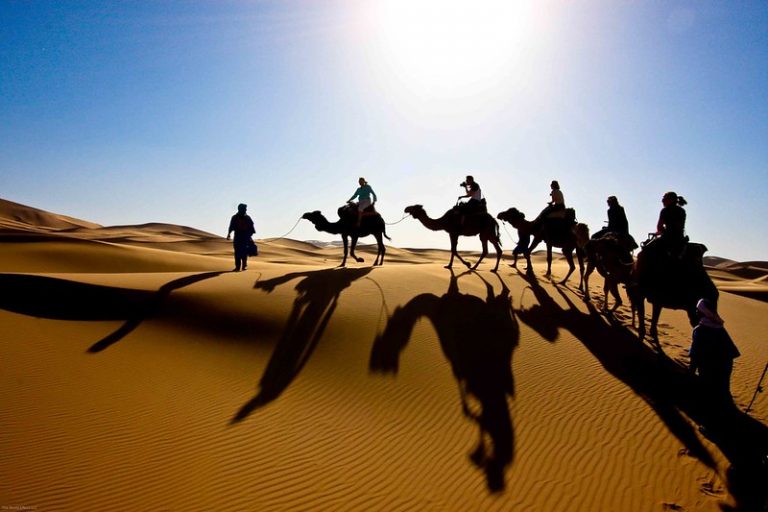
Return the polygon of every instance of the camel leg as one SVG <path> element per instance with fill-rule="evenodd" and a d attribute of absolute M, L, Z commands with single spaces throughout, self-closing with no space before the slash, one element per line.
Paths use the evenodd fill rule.
<path fill-rule="evenodd" d="M 386 251 L 385 244 L 384 246 L 382 234 L 376 232 L 375 236 L 377 243 L 377 256 L 373 266 L 379 265 L 383 265 L 384 256 Z"/>
<path fill-rule="evenodd" d="M 614 311 L 621 306 L 623 302 L 621 298 L 619 290 L 617 281 L 611 279 L 611 285 L 610 289 L 615 299 L 615 303 L 612 309 Z"/>
<path fill-rule="evenodd" d="M 382 248 L 383 242 L 380 235 L 376 233 L 372 233 L 377 243 L 377 252 L 376 257 L 373 263 L 373 266 L 377 266 L 380 264 L 379 262 L 381 258 Z"/>
<path fill-rule="evenodd" d="M 360 258 L 355 255 L 355 250 L 358 239 L 358 235 L 352 234 L 351 237 L 350 255 L 355 261 L 359 262 L 363 262 L 365 260 L 364 259 L 360 257 Z"/>
<path fill-rule="evenodd" d="M 342 235 L 343 247 L 343 258 L 341 263 L 338 267 L 345 267 L 346 262 L 348 253 L 348 238 L 346 235 Z"/>
<path fill-rule="evenodd" d="M 570 276 L 575 270 L 575 265 L 573 261 L 573 256 L 572 251 L 564 251 L 565 258 L 569 266 L 569 270 L 564 279 L 560 280 L 560 284 L 565 284 Z M 550 260 L 552 255 L 548 254 L 548 260 Z M 548 261 L 549 265 L 550 261 Z"/>
<path fill-rule="evenodd" d="M 545 274 L 545 277 L 549 277 L 551 276 L 551 272 L 552 250 L 552 246 L 549 244 L 547 244 L 547 270 Z"/>
<path fill-rule="evenodd" d="M 577 260 L 579 264 L 580 275 L 579 288 L 580 291 L 583 291 L 584 261 L 584 256 L 585 256 L 584 252 L 581 248 L 577 247 L 575 249 Z"/>
<path fill-rule="evenodd" d="M 472 270 L 475 270 L 483 259 L 487 256 L 488 252 L 487 243 L 488 242 L 487 238 L 485 238 L 481 237 L 481 241 L 482 251 L 480 257 L 477 261 L 474 266 L 471 267 Z"/>
<path fill-rule="evenodd" d="M 492 272 L 497 272 L 500 262 L 502 255 L 502 249 L 498 239 L 492 239 L 491 241 L 496 251 L 497 255 L 496 264 Z"/>
<path fill-rule="evenodd" d="M 587 303 L 591 300 L 589 287 L 588 282 L 590 274 L 591 275 L 595 268 L 594 264 L 590 261 L 588 261 L 586 271 L 583 278 L 584 282 L 584 299 Z"/>
<path fill-rule="evenodd" d="M 460 255 L 457 250 L 458 241 L 459 235 L 454 235 L 456 236 L 451 238 L 452 252 L 451 263 L 447 268 L 451 268 L 452 261 L 454 256 L 469 269 L 471 268 L 471 265 L 465 260 Z"/>
<path fill-rule="evenodd" d="M 639 339 L 643 340 L 645 336 L 645 299 L 636 283 L 631 283 L 626 286 L 627 295 L 630 301 L 632 312 L 632 327 L 635 327 L 635 318 L 637 315 L 638 322 L 637 326 Z"/>
<path fill-rule="evenodd" d="M 451 235 L 450 238 L 451 252 L 450 259 L 448 265 L 443 268 L 451 269 L 453 264 L 454 258 L 457 254 L 457 247 L 458 237 Z"/>
<path fill-rule="evenodd" d="M 658 337 L 658 332 L 657 327 L 661 312 L 662 308 L 659 304 L 653 304 L 652 311 L 652 316 L 650 330 L 650 334 L 653 341 L 656 346 L 661 349 Z"/>

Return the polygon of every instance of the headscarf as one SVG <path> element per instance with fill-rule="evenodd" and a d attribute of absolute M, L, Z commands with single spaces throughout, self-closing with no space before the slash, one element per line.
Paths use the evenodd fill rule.
<path fill-rule="evenodd" d="M 724 320 L 717 314 L 716 309 L 712 303 L 712 302 L 706 299 L 700 299 L 697 304 L 696 308 L 700 317 L 699 324 L 707 327 L 716 328 L 723 328 Z"/>

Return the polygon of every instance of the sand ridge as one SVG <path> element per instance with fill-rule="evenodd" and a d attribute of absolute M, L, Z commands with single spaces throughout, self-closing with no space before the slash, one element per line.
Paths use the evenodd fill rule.
<path fill-rule="evenodd" d="M 728 473 L 729 465 L 765 441 L 768 404 L 760 394 L 750 415 L 743 414 L 766 359 L 767 303 L 748 294 L 721 293 L 721 313 L 743 356 L 737 359 L 731 386 L 738 409 L 723 436 L 701 433 L 720 406 L 702 401 L 694 379 L 685 371 L 690 332 L 684 312 L 664 310 L 660 329 L 665 358 L 637 339 L 627 305 L 610 317 L 584 302 L 573 278 L 567 287 L 542 278 L 543 258 L 534 257 L 534 276 L 503 266 L 496 275 L 487 261 L 475 272 L 445 270 L 446 251 L 389 248 L 384 266 L 371 269 L 372 249 L 361 248 L 368 262 L 338 269 L 342 249 L 286 240 L 265 242 L 246 272 L 233 273 L 229 243 L 193 229 L 156 224 L 147 227 L 87 227 L 10 229 L 0 232 L 0 357 L 6 366 L 0 377 L 0 505 L 32 505 L 41 510 L 201 510 L 205 509 L 264 510 L 720 510 L 720 506 L 748 506 L 755 492 L 750 479 Z M 719 288 L 764 286 L 763 264 L 711 260 L 709 270 Z M 563 261 L 555 259 L 554 277 L 566 275 Z M 593 281 L 593 296 L 601 298 L 602 281 Z"/>

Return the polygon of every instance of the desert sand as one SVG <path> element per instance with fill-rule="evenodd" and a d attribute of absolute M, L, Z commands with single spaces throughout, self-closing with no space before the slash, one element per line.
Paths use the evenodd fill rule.
<path fill-rule="evenodd" d="M 706 511 L 759 508 L 768 484 L 740 463 L 763 455 L 768 444 L 768 397 L 759 393 L 748 415 L 744 413 L 768 359 L 768 264 L 707 258 L 708 270 L 720 290 L 720 312 L 740 351 L 731 380 L 735 409 L 706 399 L 687 370 L 691 328 L 684 312 L 664 310 L 660 326 L 661 355 L 648 340 L 638 340 L 627 304 L 612 315 L 601 313 L 602 281 L 596 274 L 591 281 L 593 301 L 587 304 L 578 288 L 578 272 L 562 287 L 545 277 L 542 255 L 535 256 L 533 276 L 503 264 L 495 275 L 488 260 L 475 272 L 445 270 L 447 251 L 389 248 L 383 267 L 372 268 L 373 250 L 359 249 L 367 261 L 339 268 L 341 249 L 285 239 L 259 241 L 261 251 L 245 272 L 232 272 L 231 245 L 220 236 L 185 227 L 162 224 L 108 227 L 0 200 L 0 505 L 5 509 L 66 510 L 344 510 Z M 565 276 L 566 265 L 560 257 L 553 267 L 554 278 Z"/>

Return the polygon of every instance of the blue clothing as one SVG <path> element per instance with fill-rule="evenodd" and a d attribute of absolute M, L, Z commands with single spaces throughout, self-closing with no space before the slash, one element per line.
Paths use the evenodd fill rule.
<path fill-rule="evenodd" d="M 513 254 L 523 254 L 527 252 L 530 245 L 530 241 L 531 235 L 529 234 L 522 234 L 518 231 L 519 236 L 519 240 L 516 246 L 513 250 Z"/>
<path fill-rule="evenodd" d="M 357 196 L 362 201 L 366 200 L 370 200 L 370 197 L 373 196 L 373 200 L 376 201 L 377 197 L 370 185 L 366 184 L 358 188 L 353 195 L 349 200 L 350 201 L 354 200 Z"/>

